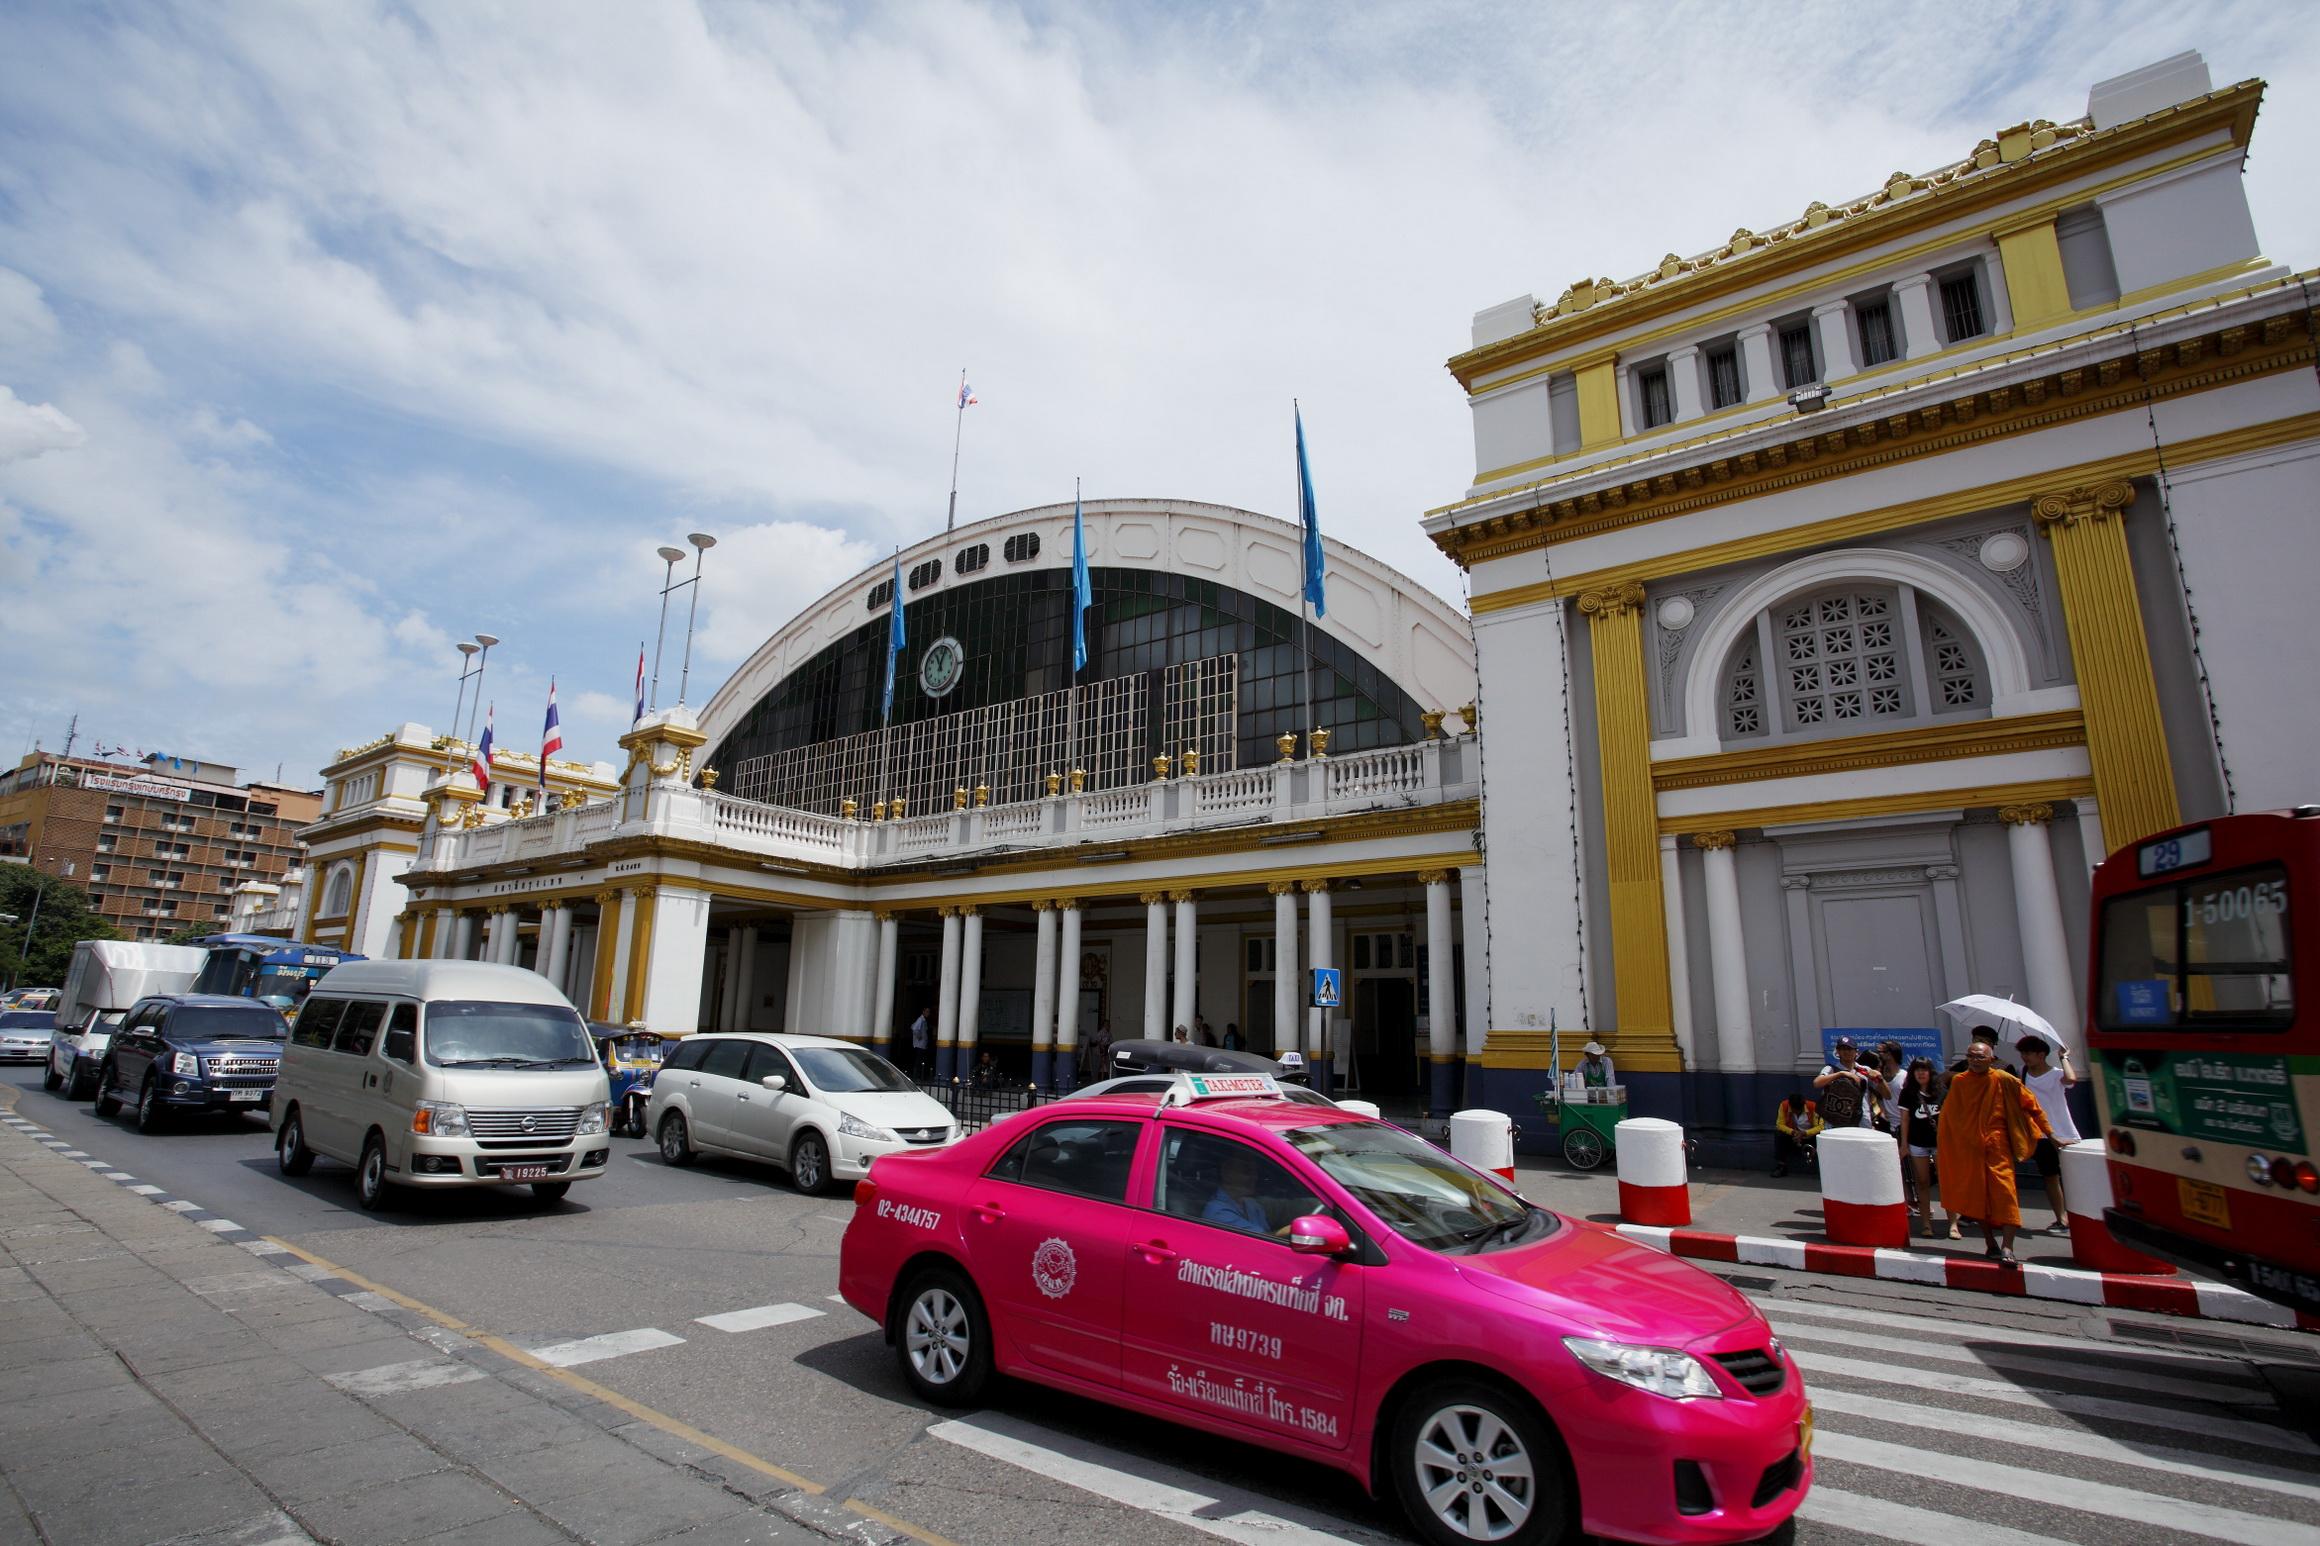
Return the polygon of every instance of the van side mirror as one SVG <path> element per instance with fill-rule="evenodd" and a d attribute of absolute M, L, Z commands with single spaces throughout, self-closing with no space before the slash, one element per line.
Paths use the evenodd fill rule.
<path fill-rule="evenodd" d="M 777 1074 L 770 1074 L 761 1077 L 759 1082 L 765 1089 L 777 1093 L 785 1091 L 789 1085 L 785 1075 Z"/>
<path fill-rule="evenodd" d="M 384 1042 L 384 1055 L 389 1059 L 408 1064 L 415 1063 L 415 1033 L 409 1029 L 391 1029 L 386 1032 Z"/>

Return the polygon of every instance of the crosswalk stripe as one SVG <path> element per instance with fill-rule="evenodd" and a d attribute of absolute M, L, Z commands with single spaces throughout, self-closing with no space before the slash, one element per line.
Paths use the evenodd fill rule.
<path fill-rule="evenodd" d="M 1758 1308 L 1778 1327 L 1786 1320 L 1824 1321 L 1877 1334 L 1916 1332 L 1947 1341 L 2012 1345 L 2101 1357 L 2183 1363 L 2233 1378 L 2255 1379 L 2243 1360 L 2230 1355 L 2153 1346 L 2134 1341 L 2089 1340 L 2067 1332 L 2053 1332 L 1981 1322 L 1967 1317 L 1948 1319 L 1887 1312 L 1881 1306 L 1871 1309 L 1783 1299 L 1757 1300 Z"/>
<path fill-rule="evenodd" d="M 682 1344 L 686 1339 L 656 1328 L 641 1328 L 611 1333 L 528 1349 L 533 1356 L 555 1367 L 572 1367 L 653 1349 Z"/>
<path fill-rule="evenodd" d="M 765 1328 L 823 1316 L 826 1312 L 796 1303 L 782 1303 L 698 1317 L 695 1322 L 730 1334 Z"/>
<path fill-rule="evenodd" d="M 1978 1441 L 2017 1445 L 2032 1453 L 2056 1453 L 2206 1479 L 2295 1497 L 2320 1505 L 2320 1482 L 2303 1473 L 2238 1457 L 2161 1447 L 2132 1444 L 2075 1428 L 2045 1426 L 1976 1414 L 1970 1418 L 1972 1433 Z M 1955 1435 L 1961 1428 L 1960 1414 L 1951 1409 L 1922 1406 L 1825 1386 L 1814 1389 L 1811 1396 L 1817 1417 L 1835 1413 Z"/>
<path fill-rule="evenodd" d="M 2107 1519 L 2130 1519 L 2191 1535 L 2211 1537 L 2245 1546 L 2291 1546 L 2295 1543 L 2320 1543 L 2320 1528 L 2070 1476 L 2054 1470 L 2035 1471 L 1978 1458 L 1944 1471 L 1948 1483 L 2018 1499 L 2030 1499 L 2096 1514 Z M 1914 1477 L 1923 1475 L 1927 1456 L 1921 1448 L 1832 1432 L 1815 1436 L 1817 1456 Z"/>
<path fill-rule="evenodd" d="M 1924 1391 L 1937 1391 L 2106 1421 L 2121 1421 L 2304 1454 L 2320 1454 L 2320 1446 L 2302 1434 L 2271 1425 L 2113 1398 L 2044 1392 L 2004 1381 L 1930 1370 L 1902 1369 L 1890 1364 L 1833 1356 L 1806 1349 L 1792 1351 L 1798 1365 L 1809 1373 L 1823 1374 Z"/>
<path fill-rule="evenodd" d="M 2258 1405 L 2269 1408 L 2276 1404 L 2268 1391 L 2232 1383 L 2180 1379 L 2110 1367 L 2090 1361 L 2041 1358 L 2012 1346 L 1970 1346 L 1962 1343 L 1918 1341 L 1788 1323 L 1777 1317 L 1769 1317 L 1785 1340 L 1804 1339 L 1831 1342 L 1847 1350 L 1887 1352 L 1939 1362 L 1956 1362 L 1982 1369 L 2001 1364 L 2007 1369 L 2078 1383 L 2104 1385 L 2225 1405 Z"/>
<path fill-rule="evenodd" d="M 1995 1524 L 1897 1503 L 1869 1494 L 1851 1493 L 1816 1482 L 1796 1513 L 1800 1520 L 1876 1535 L 1893 1541 L 1942 1542 L 1946 1546 L 2056 1546 L 2051 1537 Z"/>

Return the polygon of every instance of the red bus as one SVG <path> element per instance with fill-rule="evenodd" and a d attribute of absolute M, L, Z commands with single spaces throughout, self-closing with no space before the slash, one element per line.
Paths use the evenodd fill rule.
<path fill-rule="evenodd" d="M 2105 1220 L 2121 1242 L 2308 1313 L 2320 1314 L 2320 1171 L 2314 1164 L 2314 1133 L 2320 1126 L 2320 1009 L 2305 1015 L 2298 991 L 2320 995 L 2320 805 L 2284 812 L 2236 815 L 2159 833 L 2112 855 L 2096 870 L 2088 1033 L 2115 1197 Z"/>

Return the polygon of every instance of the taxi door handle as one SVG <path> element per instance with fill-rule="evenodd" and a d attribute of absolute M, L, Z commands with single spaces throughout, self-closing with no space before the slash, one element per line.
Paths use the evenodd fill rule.
<path fill-rule="evenodd" d="M 989 1224 L 996 1223 L 1006 1218 L 1006 1209 L 994 1203 L 971 1204 L 973 1210 L 983 1223 Z"/>
<path fill-rule="evenodd" d="M 1163 1261 L 1176 1259 L 1179 1253 L 1167 1247 L 1160 1240 L 1133 1244 L 1130 1249 L 1143 1255 L 1147 1262 L 1156 1264 Z"/>

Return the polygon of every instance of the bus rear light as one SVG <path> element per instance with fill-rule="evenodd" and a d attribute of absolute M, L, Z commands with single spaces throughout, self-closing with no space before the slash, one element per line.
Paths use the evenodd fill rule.
<path fill-rule="evenodd" d="M 2246 1160 L 2246 1170 L 2250 1181 L 2257 1186 L 2272 1186 L 2278 1173 L 2274 1162 L 2261 1153 L 2251 1153 Z"/>
<path fill-rule="evenodd" d="M 2303 1191 L 2309 1194 L 2320 1194 L 2320 1170 L 2310 1160 L 2297 1162 L 2294 1171 L 2296 1185 Z"/>
<path fill-rule="evenodd" d="M 2284 1156 L 2275 1158 L 2271 1161 L 2270 1172 L 2272 1183 L 2283 1189 L 2293 1189 L 2298 1183 L 2296 1164 L 2290 1159 Z"/>

